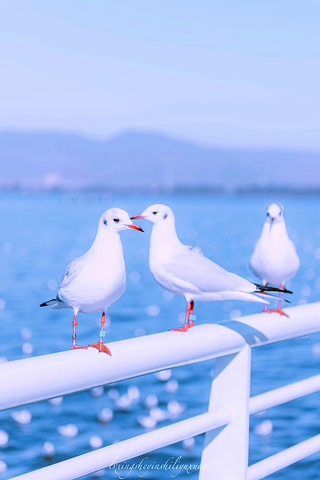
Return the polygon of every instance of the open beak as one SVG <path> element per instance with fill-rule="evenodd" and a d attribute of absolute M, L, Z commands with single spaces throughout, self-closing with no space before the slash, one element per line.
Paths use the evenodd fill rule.
<path fill-rule="evenodd" d="M 132 220 L 135 219 L 144 219 L 145 217 L 145 216 L 138 214 L 139 215 L 135 215 L 129 218 Z"/>
<path fill-rule="evenodd" d="M 125 225 L 129 228 L 135 229 L 139 231 L 144 232 L 142 228 L 139 226 L 133 223 L 130 225 Z"/>

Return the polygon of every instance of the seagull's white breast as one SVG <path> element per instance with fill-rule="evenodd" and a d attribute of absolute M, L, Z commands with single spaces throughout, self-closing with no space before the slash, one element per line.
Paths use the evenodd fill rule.
<path fill-rule="evenodd" d="M 299 269 L 300 263 L 294 244 L 289 238 L 286 231 L 284 223 L 280 223 L 271 227 L 270 229 L 264 228 L 262 235 L 257 243 L 253 254 L 250 261 L 251 267 L 254 273 L 267 283 L 279 286 L 294 276 Z"/>
<path fill-rule="evenodd" d="M 119 243 L 109 245 L 105 245 L 105 248 L 92 248 L 82 257 L 76 259 L 74 267 L 76 270 L 74 274 L 70 270 L 70 283 L 67 278 L 62 284 L 58 293 L 60 299 L 68 306 L 76 309 L 84 313 L 91 313 L 100 310 L 104 311 L 124 293 L 126 285 L 126 274 L 121 242 L 119 236 Z"/>

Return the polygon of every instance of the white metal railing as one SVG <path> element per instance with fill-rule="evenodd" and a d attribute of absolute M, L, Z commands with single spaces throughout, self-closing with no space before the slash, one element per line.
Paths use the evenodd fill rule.
<path fill-rule="evenodd" d="M 212 385 L 208 412 L 56 464 L 16 477 L 15 480 L 61 480 L 74 479 L 123 461 L 198 434 L 206 432 L 199 476 L 199 480 L 257 480 L 320 450 L 320 434 L 301 443 L 248 467 L 248 449 L 249 415 L 320 390 L 320 375 L 273 390 L 250 398 L 251 348 L 320 331 L 320 302 L 286 309 L 291 318 L 280 317 L 276 314 L 257 314 L 221 323 L 194 327 L 186 333 L 168 332 L 111 343 L 112 357 L 101 355 L 96 349 L 69 351 L 5 363 L 0 366 L 0 410 L 6 409 L 80 391 L 153 372 L 210 359 L 217 358 L 215 373 Z"/>

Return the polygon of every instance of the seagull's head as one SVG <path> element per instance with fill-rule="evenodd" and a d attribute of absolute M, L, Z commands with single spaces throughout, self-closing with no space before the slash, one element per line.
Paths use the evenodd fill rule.
<path fill-rule="evenodd" d="M 275 222 L 283 222 L 284 220 L 284 210 L 283 206 L 279 203 L 273 203 L 271 204 L 270 204 L 267 210 L 267 221 L 272 224 Z"/>
<path fill-rule="evenodd" d="M 111 208 L 103 213 L 99 221 L 99 228 L 102 230 L 107 230 L 115 232 L 118 232 L 129 228 L 138 230 L 143 232 L 142 228 L 132 222 L 127 212 L 119 208 Z"/>
<path fill-rule="evenodd" d="M 144 219 L 148 220 L 152 223 L 155 224 L 159 224 L 174 219 L 174 216 L 172 211 L 171 208 L 165 205 L 159 204 L 155 204 L 150 206 L 143 212 L 141 214 L 132 216 L 131 219 Z"/>

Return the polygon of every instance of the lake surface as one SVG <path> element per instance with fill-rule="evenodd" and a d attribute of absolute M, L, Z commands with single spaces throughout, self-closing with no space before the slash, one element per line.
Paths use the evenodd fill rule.
<path fill-rule="evenodd" d="M 183 243 L 200 247 L 204 254 L 225 268 L 251 280 L 257 280 L 248 267 L 250 256 L 261 231 L 268 203 L 279 200 L 284 206 L 288 231 L 297 248 L 301 261 L 300 271 L 287 286 L 293 290 L 292 305 L 320 300 L 320 197 L 266 196 L 162 195 L 86 195 L 1 193 L 0 198 L 1 229 L 0 234 L 0 323 L 1 329 L 0 360 L 8 361 L 71 349 L 72 311 L 38 307 L 40 303 L 54 297 L 67 264 L 89 248 L 95 236 L 98 220 L 102 212 L 113 206 L 124 208 L 132 215 L 139 213 L 152 203 L 166 203 L 174 209 L 178 235 Z M 157 422 L 157 428 L 207 410 L 214 361 L 178 368 L 161 375 L 151 375 L 105 387 L 64 397 L 55 403 L 43 402 L 0 414 L 0 470 L 7 468 L 0 478 L 5 479 L 87 452 L 98 446 L 104 446 L 149 431 L 143 424 L 161 415 L 170 417 Z M 177 326 L 184 318 L 185 300 L 164 291 L 154 280 L 148 268 L 148 253 L 151 224 L 139 220 L 146 233 L 127 231 L 121 232 L 127 269 L 127 289 L 122 298 L 109 308 L 106 342 L 161 332 Z M 319 433 L 320 428 L 319 394 L 314 394 L 251 417 L 250 426 L 250 464 Z M 252 350 L 252 395 L 319 373 L 320 357 L 320 335 L 316 334 Z M 204 436 L 198 436 L 192 441 L 176 444 L 128 462 L 132 464 L 142 460 L 152 465 L 160 465 L 171 459 L 180 459 L 177 464 L 199 465 Z M 196 303 L 197 324 L 216 322 L 261 311 L 259 304 L 236 301 Z M 169 479 L 174 477 L 196 479 L 199 472 L 190 471 L 188 475 L 178 468 L 159 471 L 154 467 L 148 471 L 107 469 L 99 473 L 100 478 L 131 478 Z M 320 478 L 320 455 L 317 454 L 269 477 L 274 479 L 307 480 Z M 99 313 L 78 316 L 77 341 L 80 345 L 97 342 L 99 333 Z M 44 459 L 43 448 L 55 450 L 52 459 Z M 100 421 L 103 410 L 106 419 Z M 15 412 L 23 411 L 19 418 Z M 59 428 L 72 424 L 68 429 Z"/>

